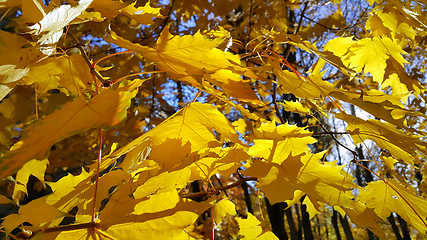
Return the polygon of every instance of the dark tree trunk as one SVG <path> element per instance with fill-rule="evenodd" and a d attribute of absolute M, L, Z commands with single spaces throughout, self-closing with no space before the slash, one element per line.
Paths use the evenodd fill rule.
<path fill-rule="evenodd" d="M 248 184 L 245 182 L 244 181 L 241 185 L 243 189 L 245 198 L 245 202 L 247 207 L 247 211 L 252 214 L 254 213 L 253 210 L 250 197 L 248 188 Z"/>
<path fill-rule="evenodd" d="M 334 228 L 337 238 L 337 240 L 341 240 L 341 237 L 338 225 L 338 212 L 334 210 L 333 213 L 332 220 L 332 224 Z"/>
<path fill-rule="evenodd" d="M 378 240 L 379 238 L 375 235 L 368 229 L 367 228 L 369 240 Z"/>
<path fill-rule="evenodd" d="M 301 208 L 302 224 L 304 235 L 305 240 L 313 240 L 314 238 L 311 227 L 310 217 L 308 212 L 307 211 L 307 207 L 305 204 L 301 204 Z M 304 197 L 302 198 L 301 199 L 301 203 L 302 203 L 305 197 Z"/>
<path fill-rule="evenodd" d="M 409 229 L 405 220 L 403 220 L 400 216 L 396 214 L 397 216 L 403 237 L 404 240 L 411 240 L 410 236 Z"/>
<path fill-rule="evenodd" d="M 294 204 L 296 205 L 291 206 L 295 208 L 295 212 L 297 216 L 298 228 L 298 239 L 300 240 L 304 239 L 302 237 L 302 222 L 299 208 L 297 204 Z"/>
<path fill-rule="evenodd" d="M 393 216 L 393 213 L 387 218 L 391 225 L 393 231 L 396 237 L 396 240 L 403 240 L 403 238 L 400 233 L 397 225 L 396 224 L 395 220 Z"/>
<path fill-rule="evenodd" d="M 352 235 L 351 229 L 350 227 L 346 216 L 342 217 L 339 213 L 339 218 L 345 234 L 347 240 L 354 240 L 353 236 Z"/>
<path fill-rule="evenodd" d="M 286 217 L 287 219 L 288 225 L 290 229 L 291 240 L 298 240 L 298 232 L 296 228 L 295 223 L 293 219 L 292 210 L 293 209 L 289 208 L 285 210 Z"/>
<path fill-rule="evenodd" d="M 266 197 L 265 199 L 268 213 L 273 233 L 281 240 L 287 240 L 288 238 L 285 228 L 284 216 L 285 214 L 285 209 L 287 205 L 285 202 L 277 203 L 273 205 L 272 206 Z"/>

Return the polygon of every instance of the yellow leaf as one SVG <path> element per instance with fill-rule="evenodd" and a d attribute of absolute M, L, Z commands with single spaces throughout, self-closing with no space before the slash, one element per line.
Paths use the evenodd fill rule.
<path fill-rule="evenodd" d="M 150 171 L 145 171 L 139 174 L 138 179 L 134 184 L 136 189 L 132 194 L 135 199 L 141 199 L 151 194 L 158 193 L 171 192 L 175 189 L 179 189 L 185 187 L 190 180 L 191 172 L 188 168 L 184 168 L 176 171 L 158 173 L 154 177 Z"/>
<path fill-rule="evenodd" d="M 39 226 L 43 224 L 51 221 L 57 218 L 63 217 L 67 214 L 57 210 L 56 208 L 51 205 L 45 203 L 46 196 L 32 201 L 27 204 L 20 207 L 18 213 L 19 214 L 11 214 L 4 218 L 2 225 L 5 229 L 7 233 L 10 233 L 13 229 L 26 222 L 30 223 L 35 226 Z"/>
<path fill-rule="evenodd" d="M 178 193 L 175 188 L 170 192 L 159 193 L 152 195 L 148 196 L 148 200 L 142 201 L 136 204 L 132 213 L 133 214 L 138 215 L 150 213 L 154 213 L 162 211 L 165 211 L 169 209 L 173 209 L 179 202 L 180 201 Z"/>
<path fill-rule="evenodd" d="M 74 101 L 66 104 L 62 108 L 32 124 L 25 129 L 20 141 L 13 146 L 10 150 L 2 156 L 0 167 L 2 171 L 0 175 L 2 177 L 8 176 L 20 167 L 27 161 L 31 159 L 44 159 L 49 153 L 50 149 L 53 144 L 60 140 L 77 133 L 84 133 L 93 128 L 97 127 L 108 128 L 118 124 L 126 118 L 126 109 L 129 107 L 130 101 L 136 94 L 135 89 L 145 80 L 136 80 L 127 85 L 119 87 L 118 89 L 108 89 L 102 92 L 87 102 L 84 97 L 80 97 Z"/>
<path fill-rule="evenodd" d="M 264 192 L 272 204 L 283 201 L 293 199 L 295 190 L 300 190 L 306 193 L 312 202 L 317 201 L 325 203 L 331 206 L 339 205 L 342 206 L 350 206 L 351 200 L 346 197 L 346 193 L 350 193 L 351 188 L 357 187 L 352 181 L 352 177 L 341 170 L 343 166 L 336 166 L 336 162 L 326 162 L 322 164 L 318 161 L 323 157 L 324 152 L 314 154 L 305 154 L 294 156 L 289 156 L 280 164 L 267 161 L 254 161 L 247 170 L 244 171 L 245 175 L 258 177 L 258 182 L 257 186 Z M 278 192 L 277 189 L 284 189 Z M 286 185 L 286 189 L 282 188 Z"/>
<path fill-rule="evenodd" d="M 346 60 L 350 67 L 355 69 L 358 72 L 362 71 L 363 68 L 366 72 L 370 72 L 373 76 L 373 80 L 381 84 L 383 83 L 386 65 L 386 60 L 391 57 L 395 59 L 398 63 L 402 65 L 407 61 L 400 55 L 406 53 L 397 43 L 393 42 L 390 38 L 383 36 L 384 37 L 365 38 L 360 40 L 355 43 L 350 47 L 349 52 L 346 56 Z"/>
<path fill-rule="evenodd" d="M 49 162 L 47 159 L 41 160 L 36 160 L 34 159 L 30 161 L 25 163 L 23 167 L 17 172 L 15 180 L 16 180 L 15 186 L 14 189 L 13 198 L 15 202 L 19 202 L 20 194 L 22 192 L 27 193 L 27 185 L 30 175 L 32 175 L 38 179 L 43 183 L 44 183 L 44 177 L 47 166 Z"/>
<path fill-rule="evenodd" d="M 381 159 L 387 166 L 388 167 L 392 170 L 394 170 L 394 164 L 398 162 L 398 160 L 397 160 L 392 157 L 390 157 L 380 156 Z"/>
<path fill-rule="evenodd" d="M 51 10 L 47 8 L 42 0 L 23 0 L 22 3 L 22 12 L 24 20 L 29 23 L 34 23 L 38 22 L 43 19 L 43 17 Z"/>
<path fill-rule="evenodd" d="M 411 114 L 411 111 L 405 110 L 403 104 L 399 101 L 407 95 L 396 95 L 398 94 L 390 95 L 384 93 L 384 92 L 377 90 L 371 90 L 366 92 L 360 93 L 349 92 L 343 91 L 335 91 L 330 93 L 330 96 L 355 105 L 378 118 L 382 119 L 400 128 L 406 127 L 405 119 L 403 118 L 404 114 L 399 117 L 393 114 L 393 111 L 400 110 L 404 113 Z"/>
<path fill-rule="evenodd" d="M 396 159 L 400 159 L 409 164 L 413 163 L 414 157 L 411 155 L 416 154 L 416 150 L 426 154 L 427 154 L 427 143 L 420 140 L 420 136 L 416 135 L 409 135 L 397 128 L 393 125 L 386 122 L 382 122 L 374 119 L 365 120 L 343 113 L 339 113 L 335 116 L 347 122 L 347 131 L 352 137 L 355 144 L 362 143 L 366 138 L 375 141 L 378 146 L 383 149 L 387 149 Z"/>
<path fill-rule="evenodd" d="M 92 0 L 80 0 L 78 5 L 72 8 L 71 5 L 63 5 L 58 8 L 54 8 L 54 9 L 44 16 L 44 18 L 37 23 L 31 26 L 27 27 L 36 33 L 34 34 L 39 36 L 38 43 L 47 43 L 47 41 L 51 44 L 56 44 L 56 43 L 62 35 L 63 28 L 69 24 L 73 20 L 78 16 L 91 4 Z"/>
<path fill-rule="evenodd" d="M 427 234 L 427 201 L 416 194 L 412 191 L 406 188 L 397 181 L 393 179 L 387 179 L 387 181 L 380 180 L 375 182 L 370 182 L 359 194 L 358 198 L 361 202 L 366 203 L 366 207 L 374 209 L 373 210 L 380 218 L 385 219 L 393 212 L 399 214 L 404 220 L 410 224 L 419 232 L 423 234 Z"/>
<path fill-rule="evenodd" d="M 236 100 L 241 101 L 249 102 L 253 104 L 263 105 L 263 102 L 259 100 L 254 90 L 251 88 L 249 80 L 243 80 L 241 76 L 235 73 L 230 70 L 224 69 L 221 69 L 212 74 L 204 74 L 204 79 L 213 84 L 222 88 L 226 92 L 236 99 Z"/>
<path fill-rule="evenodd" d="M 299 102 L 286 101 L 286 99 L 283 103 L 279 102 L 277 103 L 282 106 L 283 106 L 286 111 L 288 111 L 298 113 L 309 113 L 310 111 L 310 109 L 304 106 Z"/>
<path fill-rule="evenodd" d="M 48 183 L 54 193 L 48 195 L 46 199 L 46 203 L 53 206 L 63 212 L 69 212 L 72 208 L 77 207 L 78 211 L 77 213 L 80 218 L 92 215 L 93 198 L 95 190 L 95 184 L 92 180 L 95 174 L 95 171 L 87 172 L 82 169 L 82 173 L 78 176 L 74 176 L 70 174 L 62 178 L 57 182 L 52 182 Z M 98 211 L 101 205 L 101 201 L 110 197 L 109 191 L 112 186 L 119 185 L 130 179 L 130 175 L 120 170 L 111 171 L 99 178 L 99 183 L 97 193 L 97 200 L 95 206 L 95 211 Z M 61 221 L 57 221 L 53 224 L 56 225 Z"/>
<path fill-rule="evenodd" d="M 220 224 L 225 216 L 228 214 L 234 216 L 237 214 L 235 204 L 228 199 L 223 199 L 214 205 L 213 216 L 213 221 L 214 219 L 215 223 Z"/>
<path fill-rule="evenodd" d="M 159 38 L 154 49 L 136 44 L 134 44 L 118 36 L 114 32 L 110 31 L 110 35 L 104 39 L 107 41 L 113 43 L 125 48 L 142 53 L 144 57 L 154 62 L 164 71 L 171 74 L 171 78 L 182 80 L 199 87 L 201 86 L 198 80 L 206 74 L 211 74 L 220 69 L 228 69 L 241 74 L 249 74 L 250 71 L 240 65 L 240 57 L 229 52 L 222 51 L 216 48 L 220 44 L 223 39 L 209 39 L 198 32 L 192 36 L 188 35 L 183 36 L 173 35 L 169 32 L 169 26 L 166 26 Z"/>
<path fill-rule="evenodd" d="M 368 208 L 362 203 L 358 201 L 353 201 L 352 204 L 352 208 L 342 208 L 345 212 L 350 218 L 352 222 L 361 228 L 366 228 L 373 232 L 375 235 L 381 238 L 385 238 L 383 229 L 381 227 L 378 223 L 383 223 L 383 221 L 374 213 L 373 209 L 369 208 Z"/>
<path fill-rule="evenodd" d="M 300 128 L 295 125 L 290 125 L 286 123 L 276 127 L 275 122 L 267 122 L 269 123 L 264 123 L 258 128 L 254 130 L 254 136 L 250 138 L 254 139 L 255 144 L 249 148 L 248 154 L 253 156 L 260 157 L 279 164 L 286 160 L 287 156 L 295 156 L 309 151 L 307 144 L 311 144 L 317 141 L 311 137 L 312 133 L 310 131 Z"/>
<path fill-rule="evenodd" d="M 236 219 L 237 223 L 238 221 L 240 232 L 239 230 L 239 235 L 243 235 L 244 239 L 253 240 L 275 240 L 279 239 L 270 231 L 265 229 L 264 228 L 259 220 L 254 216 L 250 213 L 248 211 L 247 215 L 247 219 L 237 218 Z"/>
<path fill-rule="evenodd" d="M 239 138 L 233 127 L 223 114 L 222 114 L 213 106 L 209 104 L 196 103 L 192 103 L 181 110 L 144 135 L 134 141 L 139 142 L 149 137 L 152 141 L 151 147 L 152 149 L 150 159 L 155 160 L 159 165 L 168 169 L 179 167 L 183 167 L 192 163 L 192 159 L 188 162 L 182 162 L 183 158 L 201 149 L 209 146 L 212 147 L 220 145 L 215 136 L 213 130 L 217 131 L 218 133 L 236 143 L 240 142 Z M 137 147 L 127 154 L 126 158 L 133 158 L 138 155 L 142 149 Z"/>
<path fill-rule="evenodd" d="M 0 55 L 2 56 L 0 59 L 0 84 L 9 83 L 17 81 L 23 77 L 28 72 L 30 64 L 35 62 L 40 59 L 43 55 L 39 47 L 32 47 L 29 42 L 29 41 L 22 37 L 17 34 L 13 34 L 0 30 Z"/>
<path fill-rule="evenodd" d="M 237 218 L 236 219 L 239 225 L 240 231 L 238 233 L 246 237 L 243 239 L 254 239 L 262 233 L 262 227 L 260 226 L 261 222 L 254 216 L 250 213 L 248 211 L 247 215 L 247 219 Z"/>
<path fill-rule="evenodd" d="M 137 21 L 138 23 L 146 25 L 150 25 L 153 21 L 152 22 L 152 18 L 161 18 L 163 17 L 160 13 L 161 8 L 152 8 L 150 5 L 150 1 L 148 1 L 145 5 L 144 7 L 140 7 L 136 8 L 134 7 L 136 3 L 136 2 L 132 3 L 126 7 L 120 10 L 120 12 L 127 15 L 131 18 Z"/>
<path fill-rule="evenodd" d="M 234 173 L 240 166 L 240 162 L 245 161 L 250 157 L 243 148 L 238 143 L 234 147 L 222 149 L 222 147 L 204 149 L 204 152 L 199 153 L 201 158 L 189 166 L 192 172 L 191 180 L 210 179 L 214 174 L 218 173 L 222 176 L 229 176 Z"/>
<path fill-rule="evenodd" d="M 326 81 L 323 81 L 320 74 L 315 75 L 311 75 L 305 78 L 299 76 L 293 72 L 290 72 L 286 70 L 281 70 L 279 64 L 273 62 L 273 72 L 277 77 L 279 86 L 277 87 L 284 93 L 293 93 L 296 97 L 301 98 L 315 99 L 322 98 L 328 95 L 334 88 L 332 84 Z"/>
<path fill-rule="evenodd" d="M 37 88 L 39 93 L 44 93 L 51 89 L 60 89 L 66 93 L 70 92 L 75 95 L 82 95 L 85 91 L 90 89 L 93 79 L 88 66 L 83 57 L 79 54 L 76 54 L 69 57 L 67 56 L 62 56 L 54 58 L 48 58 L 37 63 L 32 66 L 26 76 L 18 83 L 28 85 L 37 82 Z"/>

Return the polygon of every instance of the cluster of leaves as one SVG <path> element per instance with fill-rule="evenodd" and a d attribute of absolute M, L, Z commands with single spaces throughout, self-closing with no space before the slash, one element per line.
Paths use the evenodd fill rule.
<path fill-rule="evenodd" d="M 295 1 L 222 1 L 215 3 L 174 0 L 161 11 L 162 3 L 105 0 L 53 1 L 46 5 L 40 0 L 9 0 L 0 2 L 0 12 L 8 23 L 0 32 L 0 141 L 3 154 L 0 160 L 1 178 L 13 175 L 14 187 L 1 198 L 1 203 L 22 204 L 28 192 L 30 176 L 35 176 L 50 193 L 20 206 L 19 211 L 4 218 L 2 228 L 9 235 L 19 227 L 45 239 L 111 239 L 138 238 L 141 234 L 148 239 L 179 239 L 198 238 L 196 220 L 211 208 L 211 217 L 218 226 L 228 215 L 237 215 L 234 203 L 210 183 L 207 190 L 196 196 L 206 196 L 198 202 L 187 184 L 198 180 L 208 182 L 214 175 L 228 177 L 239 170 L 240 182 L 257 179 L 257 186 L 272 204 L 287 201 L 291 205 L 303 198 L 310 214 L 320 211 L 325 204 L 350 217 L 353 223 L 383 237 L 382 222 L 395 211 L 422 235 L 427 234 L 427 203 L 423 189 L 424 179 L 415 187 L 410 178 L 394 170 L 395 163 L 416 167 L 425 172 L 424 160 L 427 153 L 425 137 L 425 88 L 420 77 L 408 69 L 423 71 L 422 59 L 409 65 L 409 60 L 422 57 L 427 25 L 425 3 L 369 0 L 369 11 L 353 25 L 365 31 L 359 32 L 346 26 L 344 17 L 339 9 L 316 25 L 308 24 L 291 29 L 286 9 L 299 12 L 302 19 L 306 10 L 317 6 Z M 378 156 L 371 156 L 377 167 L 371 170 L 377 179 L 362 186 L 357 185 L 353 177 L 334 161 L 325 161 L 328 149 L 314 149 L 317 135 L 328 134 L 339 140 L 320 123 L 330 116 L 347 123 L 346 133 L 355 144 L 364 144 L 367 139 L 383 150 Z M 273 233 L 251 213 L 243 213 L 246 217 L 236 217 L 240 235 L 250 239 L 277 239 Z M 301 51 L 301 62 L 309 55 L 315 59 L 308 70 L 288 62 L 289 51 Z M 283 110 L 307 116 L 310 126 L 303 127 L 284 122 Z M 178 103 L 170 106 L 161 90 L 174 84 L 179 88 Z M 315 39 L 321 35 L 325 24 L 340 28 L 340 32 L 320 45 Z M 346 113 L 343 106 L 349 103 L 374 116 L 367 120 Z M 195 21 L 198 31 L 180 30 L 169 24 L 174 18 L 179 22 Z M 193 101 L 183 98 L 183 87 L 200 92 Z M 276 95 L 293 94 L 294 101 L 277 100 Z M 354 156 L 349 164 L 362 166 L 356 153 L 347 147 Z M 69 171 L 59 179 L 53 175 L 62 169 Z M 114 49 L 127 49 L 126 53 L 117 55 Z M 63 220 L 72 217 L 72 225 L 65 224 Z M 339 6 L 340 1 L 333 1 L 332 5 Z"/>

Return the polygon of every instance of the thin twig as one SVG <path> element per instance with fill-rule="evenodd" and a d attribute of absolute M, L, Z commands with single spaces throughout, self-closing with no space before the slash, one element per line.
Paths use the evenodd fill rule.
<path fill-rule="evenodd" d="M 324 126 L 321 123 L 320 126 L 325 132 L 329 132 L 329 135 L 333 138 L 335 142 L 352 153 L 353 155 L 353 161 L 357 161 L 356 160 L 358 156 L 356 152 L 343 144 L 339 141 L 338 140 L 333 134 L 326 130 Z"/>
<path fill-rule="evenodd" d="M 329 131 L 325 132 L 315 133 L 312 134 L 313 136 L 324 135 L 339 134 L 337 135 L 350 134 L 347 132 L 334 132 Z"/>
<path fill-rule="evenodd" d="M 220 191 L 224 191 L 237 186 L 247 181 L 257 181 L 258 179 L 259 178 L 255 177 L 242 176 L 239 180 L 231 184 L 227 185 L 223 187 L 219 187 L 214 189 L 215 190 L 210 190 L 205 192 L 201 192 L 185 194 L 181 195 L 180 196 L 184 198 L 195 199 L 206 196 L 210 196 L 215 194 L 213 193 L 219 193 Z"/>

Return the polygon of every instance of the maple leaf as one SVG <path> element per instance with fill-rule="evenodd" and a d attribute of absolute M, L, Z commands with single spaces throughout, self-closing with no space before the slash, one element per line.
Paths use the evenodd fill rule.
<path fill-rule="evenodd" d="M 222 51 L 216 48 L 223 39 L 217 38 L 213 39 L 209 39 L 198 32 L 192 36 L 179 36 L 170 34 L 169 26 L 166 26 L 158 39 L 154 49 L 129 42 L 111 31 L 109 36 L 104 39 L 108 42 L 111 42 L 133 51 L 140 52 L 148 59 L 155 62 L 162 70 L 170 74 L 172 79 L 177 79 L 188 82 L 195 86 L 201 86 L 197 80 L 207 73 L 211 74 L 221 69 L 228 69 L 239 73 L 251 75 L 250 71 L 240 66 L 240 57 L 227 52 Z M 228 84 L 223 83 L 222 86 L 233 89 L 232 81 L 229 81 Z"/>
<path fill-rule="evenodd" d="M 70 5 L 63 5 L 58 8 L 54 9 L 44 16 L 42 20 L 36 24 L 27 27 L 32 31 L 39 37 L 38 43 L 42 44 L 46 44 L 53 45 L 57 43 L 59 39 L 62 35 L 63 28 L 69 24 L 73 20 L 78 16 L 91 4 L 92 0 L 80 0 L 78 5 L 74 7 Z"/>
<path fill-rule="evenodd" d="M 17 203 L 19 203 L 19 200 L 21 196 L 21 192 L 28 193 L 27 190 L 27 184 L 31 175 L 35 176 L 36 178 L 40 180 L 40 182 L 44 184 L 44 176 L 47 166 L 49 162 L 47 159 L 42 160 L 38 160 L 32 159 L 34 160 L 29 161 L 22 166 L 22 167 L 17 173 L 15 178 L 16 182 L 14 187 L 13 200 Z"/>
<path fill-rule="evenodd" d="M 228 148 L 224 148 L 220 147 L 203 149 L 199 152 L 199 159 L 193 163 L 189 167 L 192 172 L 191 180 L 206 179 L 204 178 L 210 179 L 214 174 L 218 173 L 224 176 L 229 176 L 236 171 L 238 167 L 240 167 L 240 162 L 245 161 L 250 158 L 249 156 L 241 145 L 237 144 L 235 146 Z"/>
<path fill-rule="evenodd" d="M 26 76 L 19 83 L 21 84 L 30 85 L 37 81 L 38 92 L 42 94 L 51 89 L 60 89 L 68 95 L 69 92 L 75 95 L 83 95 L 84 91 L 90 89 L 93 79 L 89 69 L 84 59 L 80 54 L 69 56 L 62 56 L 55 58 L 48 58 L 32 65 Z"/>
<path fill-rule="evenodd" d="M 129 107 L 130 99 L 134 97 L 136 93 L 135 89 L 142 84 L 143 80 L 137 80 L 127 85 L 119 87 L 118 89 L 109 89 L 102 92 L 88 102 L 82 97 L 77 98 L 75 101 L 68 103 L 58 110 L 26 128 L 19 142 L 14 145 L 10 150 L 2 156 L 0 167 L 2 170 L 1 177 L 5 177 L 20 167 L 28 160 L 33 158 L 38 159 L 44 159 L 48 154 L 51 147 L 55 142 L 77 133 L 83 133 L 93 128 L 98 127 L 107 128 L 119 124 L 126 116 L 126 109 Z"/>
<path fill-rule="evenodd" d="M 290 72 L 286 70 L 281 70 L 281 69 L 278 63 L 273 63 L 273 73 L 277 76 L 279 87 L 283 93 L 288 93 L 292 92 L 296 97 L 303 98 L 311 99 L 320 98 L 327 96 L 334 88 L 332 84 L 328 82 L 321 79 L 321 75 L 312 75 L 306 78 L 300 76 L 293 72 Z"/>
<path fill-rule="evenodd" d="M 26 75 L 29 70 L 29 65 L 35 62 L 40 59 L 44 56 L 39 47 L 32 47 L 29 41 L 22 37 L 16 34 L 13 34 L 0 30 L 0 53 L 3 57 L 0 60 L 0 84 L 11 83 L 19 80 Z"/>
<path fill-rule="evenodd" d="M 218 224 L 219 224 L 223 221 L 222 220 L 227 214 L 232 216 L 237 215 L 235 204 L 228 199 L 223 199 L 214 205 L 213 216 L 213 220 Z"/>
<path fill-rule="evenodd" d="M 384 92 L 377 90 L 371 90 L 369 91 L 360 93 L 356 93 L 340 91 L 335 91 L 328 94 L 333 97 L 352 104 L 356 105 L 362 109 L 378 118 L 385 120 L 390 123 L 395 125 L 400 128 L 406 127 L 405 120 L 403 117 L 405 113 L 408 114 L 415 115 L 417 114 L 406 110 L 400 100 L 408 95 L 392 95 L 384 94 Z M 402 115 L 398 116 L 398 111 Z"/>
<path fill-rule="evenodd" d="M 356 188 L 356 186 L 352 181 L 352 177 L 346 174 L 342 171 L 342 167 L 336 166 L 336 163 L 332 162 L 318 163 L 323 156 L 324 152 L 314 154 L 303 154 L 295 156 L 289 156 L 280 164 L 268 161 L 253 161 L 248 169 L 244 171 L 246 175 L 258 177 L 258 181 L 257 186 L 261 189 L 272 204 L 283 201 L 293 199 L 295 190 L 300 190 L 307 194 L 310 199 L 326 203 L 331 206 L 337 205 L 350 207 L 351 200 L 346 197 L 352 188 Z M 286 185 L 286 189 L 282 188 Z M 276 190 L 281 189 L 281 191 Z"/>
<path fill-rule="evenodd" d="M 385 237 L 384 231 L 383 230 L 378 223 L 383 223 L 383 222 L 375 213 L 373 209 L 369 208 L 365 205 L 362 203 L 358 201 L 353 201 L 352 203 L 351 201 L 352 208 L 342 208 L 345 213 L 349 216 L 353 223 L 360 227 L 369 229 L 371 231 L 377 236 L 381 237 Z"/>
<path fill-rule="evenodd" d="M 189 165 L 193 161 L 181 163 L 182 159 L 191 153 L 196 152 L 202 148 L 218 146 L 218 142 L 215 137 L 214 130 L 234 142 L 239 143 L 238 135 L 228 120 L 212 105 L 199 103 L 192 103 L 187 106 L 168 119 L 163 122 L 157 127 L 135 140 L 136 141 L 141 141 L 148 137 L 152 140 L 151 147 L 152 151 L 149 159 L 155 160 L 159 165 L 168 169 Z M 136 148 L 126 155 L 130 158 L 140 153 L 140 148 Z M 167 131 L 162 129 L 168 129 Z"/>
<path fill-rule="evenodd" d="M 142 7 L 134 8 L 137 2 L 131 3 L 125 3 L 121 1 L 107 0 L 109 1 L 103 0 L 93 0 L 92 4 L 89 6 L 99 13 L 104 17 L 112 18 L 118 15 L 118 14 L 122 14 L 126 15 L 135 20 L 140 24 L 149 25 L 153 23 L 153 18 L 163 18 L 160 12 L 160 8 L 154 8 L 150 6 L 150 0 Z"/>
<path fill-rule="evenodd" d="M 397 181 L 393 179 L 388 179 L 368 183 L 368 184 L 359 194 L 358 198 L 361 202 L 365 203 L 368 208 L 372 208 L 379 217 L 383 219 L 387 218 L 392 212 L 395 212 L 413 226 L 421 233 L 426 234 L 427 232 L 427 210 L 425 206 L 427 206 L 427 201 L 416 194 L 410 189 L 406 188 Z"/>
<path fill-rule="evenodd" d="M 426 146 L 427 148 L 427 143 L 420 140 L 420 136 L 414 135 L 409 135 L 398 129 L 394 125 L 371 119 L 365 120 L 343 113 L 339 113 L 335 116 L 348 122 L 347 131 L 352 137 L 355 144 L 362 143 L 366 138 L 375 141 L 378 146 L 389 151 L 395 158 L 400 159 L 410 164 L 414 161 L 413 155 L 417 152 L 415 150 L 425 153 L 427 153 Z"/>
<path fill-rule="evenodd" d="M 286 123 L 276 127 L 274 122 L 263 123 L 258 129 L 254 129 L 254 135 L 249 138 L 253 138 L 255 144 L 249 148 L 248 154 L 253 156 L 260 157 L 279 164 L 286 160 L 290 156 L 295 156 L 309 151 L 307 144 L 311 144 L 317 141 L 313 138 L 310 137 L 312 133 L 307 130 L 305 130 L 294 125 L 290 125 Z"/>
<path fill-rule="evenodd" d="M 278 239 L 271 231 L 264 230 L 262 225 L 260 221 L 254 216 L 250 213 L 247 213 L 247 219 L 237 218 L 236 219 L 239 225 L 239 230 L 240 228 L 239 234 L 243 235 L 244 239 L 259 240 L 265 239 L 269 239 L 273 240 Z"/>
<path fill-rule="evenodd" d="M 42 197 L 32 201 L 27 204 L 20 207 L 17 214 L 11 214 L 6 217 L 2 223 L 2 225 L 5 229 L 7 233 L 10 233 L 13 229 L 26 222 L 30 223 L 36 226 L 40 226 L 45 223 L 47 223 L 61 217 L 64 217 L 66 214 L 58 210 L 53 206 L 46 203 L 45 202 L 46 197 Z"/>

